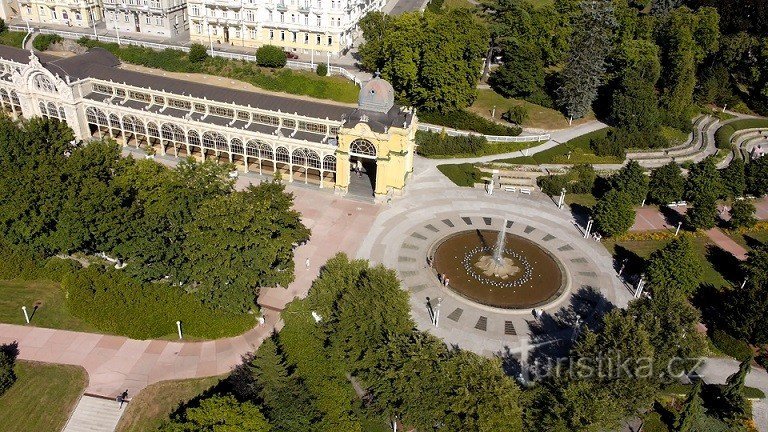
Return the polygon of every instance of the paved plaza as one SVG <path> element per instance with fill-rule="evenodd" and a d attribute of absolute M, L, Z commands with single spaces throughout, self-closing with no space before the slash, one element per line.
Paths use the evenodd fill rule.
<path fill-rule="evenodd" d="M 536 322 L 531 310 L 503 310 L 480 305 L 460 297 L 440 284 L 426 262 L 427 253 L 434 243 L 452 233 L 476 229 L 500 229 L 504 219 L 509 219 L 508 232 L 533 241 L 556 257 L 565 269 L 568 280 L 567 291 L 551 303 L 541 307 L 547 316 L 552 316 L 575 303 L 573 293 L 596 292 L 591 305 L 575 304 L 576 309 L 588 313 L 609 303 L 624 307 L 631 297 L 629 289 L 617 278 L 611 255 L 598 243 L 583 238 L 567 210 L 558 210 L 549 198 L 539 194 L 525 195 L 499 191 L 490 196 L 479 189 L 457 188 L 428 161 L 420 160 L 405 199 L 395 201 L 377 217 L 357 256 L 396 269 L 405 289 L 410 293 L 412 314 L 419 328 L 431 331 L 448 343 L 486 355 L 505 353 L 515 354 L 526 350 L 530 343 L 548 339 L 570 337 L 572 328 L 544 325 L 545 333 L 541 334 L 538 327 L 546 323 Z M 439 328 L 432 326 L 426 298 L 433 300 L 441 297 Z"/>

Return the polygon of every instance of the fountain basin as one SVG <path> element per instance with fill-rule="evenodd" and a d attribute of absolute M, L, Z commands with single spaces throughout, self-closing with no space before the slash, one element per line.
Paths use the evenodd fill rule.
<path fill-rule="evenodd" d="M 532 241 L 513 234 L 507 234 L 503 238 L 501 260 L 494 260 L 494 245 L 499 238 L 500 231 L 490 230 L 473 230 L 456 233 L 440 240 L 433 248 L 433 269 L 440 274 L 444 274 L 449 280 L 449 289 L 467 299 L 488 306 L 506 309 L 529 309 L 551 302 L 565 290 L 566 280 L 563 267 L 553 255 Z"/>

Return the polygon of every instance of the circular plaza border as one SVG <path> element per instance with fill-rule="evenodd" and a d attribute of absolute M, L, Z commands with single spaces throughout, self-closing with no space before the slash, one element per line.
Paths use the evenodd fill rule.
<path fill-rule="evenodd" d="M 527 196 L 509 193 L 489 196 L 476 189 L 429 187 L 418 189 L 402 199 L 394 202 L 379 214 L 356 256 L 396 270 L 403 289 L 409 293 L 412 317 L 420 329 L 429 331 L 448 343 L 484 355 L 521 352 L 531 341 L 531 326 L 536 320 L 531 309 L 500 309 L 474 302 L 442 286 L 425 260 L 431 249 L 443 238 L 457 232 L 478 229 L 497 230 L 508 219 L 507 232 L 530 240 L 554 256 L 561 267 L 567 286 L 550 302 L 536 307 L 551 317 L 570 305 L 576 291 L 591 288 L 601 296 L 594 310 L 608 305 L 625 306 L 632 296 L 616 275 L 611 255 L 600 243 L 583 238 L 566 209 L 558 210 L 548 198 L 538 194 Z M 434 307 L 440 297 L 438 327 L 433 326 L 428 303 Z M 571 333 L 569 329 L 559 329 L 555 339 Z"/>

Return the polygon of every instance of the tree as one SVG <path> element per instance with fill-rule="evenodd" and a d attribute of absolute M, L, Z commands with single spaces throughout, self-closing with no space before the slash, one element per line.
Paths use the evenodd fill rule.
<path fill-rule="evenodd" d="M 6 392 L 15 382 L 17 378 L 14 370 L 16 358 L 18 354 L 18 349 L 16 343 L 11 344 L 0 345 L 0 396 Z"/>
<path fill-rule="evenodd" d="M 746 179 L 747 191 L 754 196 L 761 197 L 768 193 L 768 157 L 761 157 L 748 163 L 746 167 Z"/>
<path fill-rule="evenodd" d="M 732 335 L 756 345 L 768 343 L 768 329 L 763 322 L 768 313 L 768 284 L 764 282 L 765 276 L 754 279 L 748 279 L 747 283 L 743 289 L 736 289 L 729 294 L 727 300 L 724 304 L 722 320 L 724 325 Z"/>
<path fill-rule="evenodd" d="M 682 175 L 682 171 L 677 163 L 671 162 L 652 171 L 650 176 L 648 197 L 652 202 L 663 205 L 681 200 L 685 190 L 685 180 Z"/>
<path fill-rule="evenodd" d="M 184 253 L 187 259 L 185 270 L 192 282 L 186 290 L 194 292 L 205 302 L 213 307 L 238 311 L 247 310 L 254 306 L 259 287 L 282 285 L 287 286 L 293 279 L 293 246 L 309 239 L 309 230 L 302 225 L 299 213 L 292 209 L 293 197 L 284 193 L 284 186 L 271 182 L 266 182 L 242 192 L 235 192 L 217 199 L 204 202 L 195 213 L 194 220 L 185 226 Z"/>
<path fill-rule="evenodd" d="M 701 397 L 702 380 L 697 380 L 689 392 L 681 411 L 677 416 L 674 426 L 676 431 L 681 432 L 697 432 L 696 425 L 698 422 L 705 414 Z"/>
<path fill-rule="evenodd" d="M 675 238 L 651 255 L 646 273 L 646 280 L 650 288 L 660 287 L 676 290 L 687 296 L 693 294 L 700 284 L 703 267 L 701 259 L 689 235 L 682 235 Z"/>
<path fill-rule="evenodd" d="M 360 64 L 363 69 L 372 72 L 382 69 L 386 60 L 385 41 L 389 31 L 387 27 L 389 23 L 390 16 L 377 11 L 374 11 L 367 14 L 360 20 L 359 25 L 360 29 L 364 35 L 365 43 L 360 46 L 358 52 L 360 59 Z"/>
<path fill-rule="evenodd" d="M 232 396 L 215 395 L 201 401 L 198 407 L 188 408 L 178 417 L 173 419 L 170 423 L 164 425 L 160 430 L 167 432 L 215 432 L 219 431 L 236 432 L 270 432 L 272 428 L 256 406 L 249 402 L 239 402 Z"/>
<path fill-rule="evenodd" d="M 328 65 L 325 63 L 319 63 L 316 68 L 316 74 L 319 76 L 327 76 L 328 74 Z"/>
<path fill-rule="evenodd" d="M 611 183 L 616 190 L 627 194 L 632 204 L 636 205 L 640 204 L 645 200 L 648 193 L 648 186 L 649 182 L 648 178 L 645 174 L 643 168 L 634 160 L 630 160 L 630 162 L 621 168 L 615 175 L 611 177 Z"/>
<path fill-rule="evenodd" d="M 658 100 L 653 83 L 637 79 L 624 79 L 614 91 L 611 104 L 611 120 L 616 127 L 623 128 L 631 132 L 651 132 L 658 131 L 660 124 L 660 116 L 658 108 Z"/>
<path fill-rule="evenodd" d="M 727 378 L 725 386 L 722 391 L 722 397 L 723 403 L 721 408 L 725 418 L 730 419 L 734 419 L 743 418 L 747 411 L 747 401 L 743 395 L 743 392 L 745 380 L 751 369 L 751 363 L 754 358 L 750 357 L 741 362 L 739 366 L 739 370 L 731 375 Z"/>
<path fill-rule="evenodd" d="M 208 57 L 207 49 L 203 44 L 195 43 L 190 46 L 188 57 L 189 61 L 193 63 L 200 63 L 206 60 Z"/>
<path fill-rule="evenodd" d="M 652 13 L 657 15 L 661 15 L 665 14 L 682 5 L 683 0 L 652 0 Z"/>
<path fill-rule="evenodd" d="M 746 227 L 751 227 L 755 224 L 757 220 L 754 216 L 756 209 L 754 203 L 749 199 L 735 200 L 731 207 L 730 214 L 731 218 L 729 222 L 730 225 L 735 228 Z"/>
<path fill-rule="evenodd" d="M 720 176 L 722 180 L 722 186 L 726 195 L 732 198 L 737 198 L 743 196 L 746 188 L 746 180 L 745 165 L 742 159 L 734 157 L 727 167 L 720 171 Z"/>
<path fill-rule="evenodd" d="M 614 189 L 610 191 L 598 201 L 594 208 L 594 218 L 597 229 L 601 232 L 608 236 L 616 236 L 627 232 L 634 222 L 635 214 L 630 197 L 627 193 L 621 192 Z"/>
<path fill-rule="evenodd" d="M 603 83 L 603 76 L 605 72 L 605 60 L 611 49 L 610 42 L 613 30 L 616 24 L 611 2 L 607 0 L 580 2 L 581 12 L 576 18 L 574 26 L 574 32 L 571 38 L 571 48 L 569 58 L 560 76 L 561 84 L 559 90 L 559 103 L 568 115 L 574 118 L 582 118 L 590 109 L 592 103 L 597 96 L 598 87 Z"/>
<path fill-rule="evenodd" d="M 711 156 L 694 165 L 690 170 L 686 184 L 686 189 L 685 196 L 690 206 L 687 213 L 687 217 L 690 224 L 696 228 L 703 228 L 708 229 L 714 227 L 717 214 L 716 201 L 722 189 L 722 184 L 714 160 Z"/>
<path fill-rule="evenodd" d="M 488 81 L 494 90 L 505 97 L 514 98 L 525 98 L 543 90 L 544 84 L 544 66 L 539 48 L 535 45 L 529 44 L 521 44 L 504 52 L 504 63 L 491 73 Z"/>
<path fill-rule="evenodd" d="M 280 47 L 272 45 L 263 45 L 257 49 L 256 53 L 257 63 L 260 66 L 272 68 L 283 68 L 287 62 L 287 57 L 285 52 Z"/>

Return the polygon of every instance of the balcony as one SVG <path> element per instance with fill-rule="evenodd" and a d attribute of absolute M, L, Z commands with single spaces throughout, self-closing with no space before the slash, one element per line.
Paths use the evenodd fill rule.
<path fill-rule="evenodd" d="M 288 9 L 287 5 L 284 3 L 278 3 L 276 6 L 277 10 L 280 11 L 287 11 Z"/>

